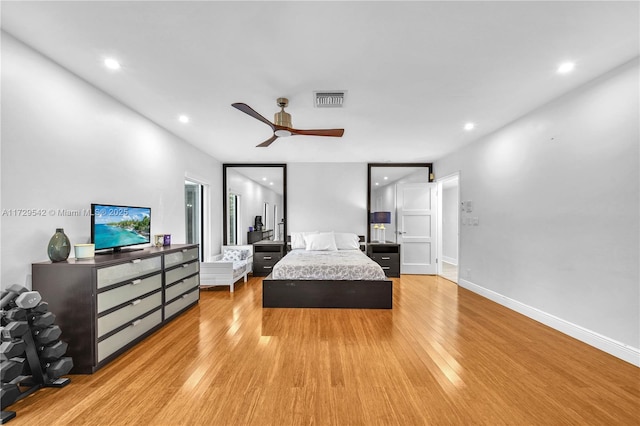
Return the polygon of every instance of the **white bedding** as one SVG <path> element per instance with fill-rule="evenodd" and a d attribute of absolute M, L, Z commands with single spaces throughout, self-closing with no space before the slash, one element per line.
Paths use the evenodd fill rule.
<path fill-rule="evenodd" d="M 291 251 L 273 267 L 271 279 L 320 280 L 387 280 L 381 266 L 369 258 L 360 250 L 317 251 L 300 249 Z"/>

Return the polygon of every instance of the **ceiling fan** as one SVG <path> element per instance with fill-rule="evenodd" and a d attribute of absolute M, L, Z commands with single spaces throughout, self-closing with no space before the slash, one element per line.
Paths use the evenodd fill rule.
<path fill-rule="evenodd" d="M 272 123 L 258 113 L 245 103 L 233 103 L 232 106 L 245 113 L 263 122 L 272 128 L 274 133 L 272 137 L 261 143 L 256 147 L 267 147 L 279 137 L 283 137 L 299 135 L 316 136 L 343 137 L 344 129 L 327 129 L 303 130 L 292 128 L 291 115 L 283 110 L 288 104 L 288 98 L 277 98 L 277 105 L 281 107 L 281 111 L 276 113 L 274 117 L 274 123 Z"/>

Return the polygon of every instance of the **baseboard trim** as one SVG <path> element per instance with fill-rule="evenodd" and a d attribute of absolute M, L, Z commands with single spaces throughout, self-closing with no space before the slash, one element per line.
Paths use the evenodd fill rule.
<path fill-rule="evenodd" d="M 480 286 L 464 279 L 459 279 L 459 285 L 464 288 L 482 296 L 550 327 L 631 364 L 640 367 L 640 349 L 622 343 L 588 329 L 572 323 L 550 314 Z"/>
<path fill-rule="evenodd" d="M 442 261 L 456 266 L 458 265 L 458 261 L 456 258 L 446 257 L 448 256 L 443 256 L 442 259 Z"/>

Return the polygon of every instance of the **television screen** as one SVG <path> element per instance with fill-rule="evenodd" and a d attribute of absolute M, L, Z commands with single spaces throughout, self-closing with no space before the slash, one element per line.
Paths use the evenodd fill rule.
<path fill-rule="evenodd" d="M 100 204 L 91 204 L 92 211 L 91 240 L 96 250 L 111 249 L 118 251 L 120 247 L 142 244 L 146 244 L 150 243 L 150 223 L 151 209 L 146 207 L 123 206 Z"/>

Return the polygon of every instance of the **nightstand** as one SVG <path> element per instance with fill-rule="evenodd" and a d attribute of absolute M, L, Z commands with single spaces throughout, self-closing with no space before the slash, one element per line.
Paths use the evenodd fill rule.
<path fill-rule="evenodd" d="M 400 277 L 400 244 L 392 243 L 369 243 L 367 246 L 367 255 L 381 266 L 387 277 Z"/>
<path fill-rule="evenodd" d="M 285 246 L 283 242 L 277 241 L 263 240 L 253 244 L 254 253 L 253 256 L 253 276 L 268 276 L 271 272 L 274 266 L 284 255 L 284 248 Z"/>

